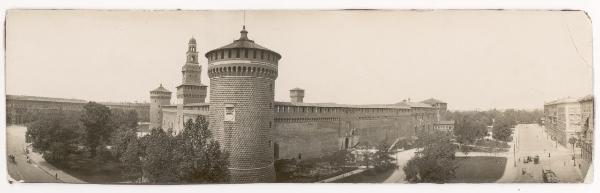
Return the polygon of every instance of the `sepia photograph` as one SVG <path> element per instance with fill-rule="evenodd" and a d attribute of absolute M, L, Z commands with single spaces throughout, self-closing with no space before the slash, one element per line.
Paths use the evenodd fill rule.
<path fill-rule="evenodd" d="M 585 11 L 575 10 L 178 10 L 9 9 L 5 14 L 6 161 L 9 183 L 126 184 L 164 185 L 172 184 L 321 183 L 389 183 L 404 184 L 427 183 L 441 184 L 464 183 L 592 183 L 594 140 L 594 82 L 592 48 L 592 21 Z"/>

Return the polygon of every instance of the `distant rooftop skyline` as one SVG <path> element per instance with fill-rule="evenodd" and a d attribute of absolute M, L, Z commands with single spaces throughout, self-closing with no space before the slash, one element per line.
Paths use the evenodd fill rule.
<path fill-rule="evenodd" d="M 574 11 L 246 11 L 246 25 L 249 39 L 282 55 L 279 65 L 279 75 L 275 87 L 275 101 L 289 102 L 289 90 L 298 87 L 305 90 L 305 103 L 369 104 L 394 104 L 408 98 L 415 102 L 433 98 L 446 102 L 449 110 L 492 109 L 516 108 L 521 109 L 543 108 L 545 102 L 569 96 L 577 98 L 592 94 L 592 47 L 591 24 L 585 13 Z M 10 10 L 7 16 L 6 94 L 81 99 L 86 100 L 120 102 L 149 101 L 149 91 L 162 84 L 173 93 L 181 81 L 181 68 L 185 63 L 185 53 L 189 39 L 195 37 L 200 55 L 236 40 L 243 25 L 242 11 L 80 11 Z M 201 57 L 202 83 L 208 85 L 206 58 Z"/>

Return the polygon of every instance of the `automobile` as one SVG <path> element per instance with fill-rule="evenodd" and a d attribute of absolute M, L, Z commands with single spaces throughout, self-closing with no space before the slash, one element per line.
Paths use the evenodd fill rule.
<path fill-rule="evenodd" d="M 559 180 L 555 173 L 551 170 L 547 169 L 542 169 L 542 171 L 543 179 L 544 183 L 559 183 Z"/>

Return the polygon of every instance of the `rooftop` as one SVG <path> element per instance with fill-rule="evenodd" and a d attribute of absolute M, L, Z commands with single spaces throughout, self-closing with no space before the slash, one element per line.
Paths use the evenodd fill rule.
<path fill-rule="evenodd" d="M 578 101 L 577 99 L 569 97 L 565 97 L 567 98 L 563 98 L 555 100 L 548 102 L 547 102 L 543 105 L 554 105 L 558 104 L 573 103 L 577 103 Z"/>
<path fill-rule="evenodd" d="M 160 92 L 167 93 L 171 93 L 170 91 L 164 88 L 162 84 L 159 84 L 161 85 L 157 88 L 151 91 L 152 92 Z"/>
<path fill-rule="evenodd" d="M 208 53 L 219 50 L 229 49 L 236 48 L 247 48 L 263 50 L 268 51 L 275 53 L 278 57 L 279 58 L 281 58 L 281 55 L 271 50 L 256 43 L 248 38 L 247 36 L 247 32 L 244 25 L 242 31 L 240 31 L 240 38 L 229 44 L 207 52 L 205 56 L 208 56 Z"/>
<path fill-rule="evenodd" d="M 44 97 L 34 96 L 16 95 L 6 95 L 6 99 L 9 100 L 21 100 L 36 101 L 53 102 L 57 102 L 76 103 L 86 103 L 89 102 L 84 100 L 78 99 L 70 99 L 60 98 Z"/>

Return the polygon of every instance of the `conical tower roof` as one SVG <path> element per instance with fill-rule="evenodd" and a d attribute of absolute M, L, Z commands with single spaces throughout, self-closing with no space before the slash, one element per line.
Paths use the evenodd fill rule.
<path fill-rule="evenodd" d="M 276 52 L 271 50 L 256 43 L 252 40 L 249 39 L 247 35 L 248 31 L 247 32 L 244 25 L 243 28 L 240 32 L 240 38 L 229 44 L 210 51 L 205 54 L 206 57 L 210 53 L 216 51 L 228 49 L 243 48 L 247 48 L 263 50 L 271 52 L 275 54 L 281 59 L 281 55 Z"/>
<path fill-rule="evenodd" d="M 172 92 L 164 88 L 162 84 L 159 84 L 161 85 L 157 88 L 151 91 L 152 92 L 159 92 L 170 93 Z"/>

